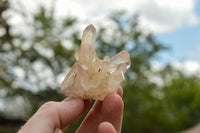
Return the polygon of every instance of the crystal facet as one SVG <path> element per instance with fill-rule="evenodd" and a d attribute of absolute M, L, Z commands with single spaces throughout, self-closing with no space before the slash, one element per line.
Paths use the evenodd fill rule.
<path fill-rule="evenodd" d="M 97 57 L 95 51 L 95 37 L 96 31 L 93 25 L 89 25 L 84 31 L 83 33 L 80 51 L 77 51 L 75 54 L 76 61 L 71 70 L 65 78 L 63 82 L 62 83 L 61 87 L 63 94 L 69 97 L 86 99 L 103 100 L 106 95 L 110 93 L 116 92 L 120 84 L 124 79 L 124 75 L 131 63 L 130 60 L 130 56 L 128 52 L 126 51 L 122 51 L 116 55 L 110 58 L 111 57 L 105 56 L 102 60 Z"/>

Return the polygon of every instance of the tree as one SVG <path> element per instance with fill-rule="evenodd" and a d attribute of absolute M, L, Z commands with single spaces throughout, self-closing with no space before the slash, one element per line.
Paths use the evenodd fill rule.
<path fill-rule="evenodd" d="M 173 77 L 171 81 L 165 86 L 164 87 L 165 97 L 164 102 L 168 107 L 169 123 L 170 121 L 172 131 L 175 132 L 185 130 L 192 127 L 193 126 L 200 122 L 200 97 L 199 99 L 200 91 L 200 78 L 196 76 L 188 76 L 181 74 L 183 73 L 178 73 L 177 77 Z"/>
<path fill-rule="evenodd" d="M 78 22 L 74 17 L 68 17 L 63 20 L 57 20 L 53 17 L 54 13 L 53 7 L 49 12 L 42 6 L 37 14 L 33 14 L 32 22 L 24 21 L 31 29 L 31 33 L 18 33 L 17 35 L 13 35 L 9 32 L 10 39 L 7 38 L 3 43 L 3 38 L 1 38 L 2 44 L 2 48 L 7 46 L 8 44 L 11 48 L 7 50 L 1 50 L 1 60 L 4 60 L 7 65 L 3 74 L 8 75 L 4 72 L 10 72 L 8 77 L 1 77 L 0 82 L 7 81 L 7 87 L 1 86 L 1 88 L 7 92 L 3 99 L 12 99 L 18 96 L 23 98 L 31 106 L 27 116 L 29 116 L 43 103 L 49 100 L 60 100 L 65 97 L 60 92 L 59 85 L 57 81 L 58 76 L 64 73 L 66 74 L 66 69 L 70 67 L 74 61 L 74 57 L 71 55 L 79 48 L 80 42 L 79 31 L 71 28 Z M 128 51 L 131 55 L 131 60 L 133 63 L 127 75 L 127 79 L 124 83 L 126 89 L 124 98 L 126 107 L 125 115 L 125 122 L 134 122 L 132 118 L 126 117 L 131 113 L 137 116 L 137 112 L 132 104 L 136 106 L 141 106 L 136 103 L 137 99 L 143 98 L 139 95 L 145 91 L 145 94 L 151 98 L 150 94 L 151 90 L 146 91 L 150 86 L 153 90 L 154 84 L 147 82 L 147 78 L 143 72 L 150 69 L 150 59 L 154 57 L 160 50 L 164 49 L 163 45 L 157 43 L 152 34 L 144 35 L 142 31 L 139 28 L 137 22 L 137 17 L 134 17 L 129 20 L 122 20 L 124 13 L 115 13 L 111 17 L 116 26 L 113 30 L 113 33 L 109 36 L 109 40 L 105 39 L 108 28 L 104 27 L 100 27 L 97 37 L 97 55 L 103 56 L 107 54 L 111 56 L 124 49 Z M 55 84 L 49 85 L 44 75 L 46 70 L 48 74 L 52 72 L 50 81 Z M 13 71 L 9 71 L 9 69 L 14 70 L 21 70 L 24 75 L 20 78 Z M 72 48 L 66 48 L 64 42 L 73 43 Z M 26 13 L 19 11 L 26 21 Z M 132 125 L 127 125 L 127 132 L 131 130 Z M 130 95 L 135 95 L 137 93 L 137 97 L 133 97 Z M 9 30 L 13 27 L 9 26 Z M 40 70 L 36 70 L 39 66 Z M 13 59 L 9 60 L 10 56 Z M 146 84 L 143 84 L 144 80 Z M 140 86 L 142 82 L 143 86 Z"/>
<path fill-rule="evenodd" d="M 116 23 L 117 27 L 114 29 L 113 34 L 109 36 L 111 38 L 109 42 L 104 40 L 103 37 L 106 33 L 107 28 L 102 28 L 97 38 L 98 44 L 102 47 L 98 53 L 108 53 L 115 54 L 123 49 L 127 50 L 131 56 L 131 60 L 132 64 L 129 70 L 128 70 L 126 79 L 124 83 L 123 82 L 124 88 L 124 94 L 125 110 L 124 117 L 123 132 L 155 132 L 161 128 L 156 129 L 156 123 L 162 122 L 163 119 L 155 116 L 159 111 L 155 111 L 161 106 L 160 100 L 152 95 L 152 93 L 157 86 L 149 81 L 146 74 L 150 69 L 150 60 L 154 58 L 159 51 L 166 49 L 161 43 L 157 42 L 152 34 L 145 35 L 138 25 L 137 16 L 135 16 L 127 20 L 123 20 L 124 13 L 122 12 L 111 16 L 112 20 Z"/>
<path fill-rule="evenodd" d="M 73 53 L 79 49 L 81 40 L 78 19 L 69 15 L 65 19 L 55 18 L 53 5 L 50 11 L 41 6 L 37 13 L 27 15 L 27 11 L 13 9 L 9 7 L 8 1 L 4 0 L 0 2 L 0 27 L 4 32 L 0 36 L 0 91 L 5 93 L 0 98 L 6 103 L 12 107 L 4 110 L 2 117 L 4 118 L 9 116 L 13 119 L 23 119 L 31 116 L 38 108 L 43 103 L 51 100 L 60 101 L 65 98 L 61 93 L 59 80 L 65 76 L 75 60 Z M 122 50 L 126 50 L 130 53 L 132 64 L 127 73 L 126 79 L 123 83 L 124 91 L 124 98 L 125 107 L 123 127 L 122 132 L 150 133 L 169 132 L 175 132 L 185 128 L 197 122 L 198 111 L 199 105 L 196 92 L 200 86 L 197 84 L 198 78 L 192 79 L 185 77 L 173 78 L 173 74 L 166 68 L 158 73 L 165 82 L 163 87 L 159 86 L 149 80 L 149 73 L 153 73 L 151 69 L 151 60 L 157 56 L 160 51 L 168 49 L 164 45 L 157 41 L 153 35 L 144 33 L 140 28 L 138 23 L 137 16 L 126 19 L 124 19 L 125 12 L 111 13 L 110 20 L 113 24 L 112 31 L 110 34 L 109 28 L 100 25 L 97 34 L 97 38 L 96 51 L 98 56 L 102 57 L 106 55 L 112 56 Z M 14 27 L 8 23 L 6 15 L 2 15 L 9 10 L 14 10 L 24 19 L 24 26 L 28 28 L 26 33 L 21 32 L 15 33 L 10 32 Z M 70 132 L 74 132 L 82 118 L 81 118 L 66 131 Z M 22 111 L 25 116 L 16 111 L 20 104 L 16 104 L 17 99 L 21 99 Z M 188 110 L 184 113 L 185 105 L 189 105 L 194 110 Z M 160 97 L 154 93 L 159 90 L 164 95 Z M 185 95 L 179 95 L 181 88 L 185 91 Z M 179 102 L 176 96 L 180 96 L 184 102 Z M 9 111 L 16 107 L 12 116 Z M 171 75 L 173 80 L 168 80 L 167 75 Z M 186 85 L 182 86 L 183 82 L 189 82 Z M 191 91 L 190 86 L 196 88 Z M 179 107 L 183 112 L 179 114 Z M 195 97 L 192 101 L 191 99 L 194 94 Z M 180 115 L 175 119 L 174 115 Z M 27 18 L 31 15 L 31 19 Z M 174 106 L 175 102 L 178 106 Z M 186 122 L 183 120 L 191 120 Z M 170 88 L 177 88 L 176 90 Z M 188 115 L 193 117 L 186 117 Z"/>

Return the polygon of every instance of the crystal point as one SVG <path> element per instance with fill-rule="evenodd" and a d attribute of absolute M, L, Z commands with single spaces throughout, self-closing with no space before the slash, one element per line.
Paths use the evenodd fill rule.
<path fill-rule="evenodd" d="M 95 50 L 95 38 L 96 32 L 95 27 L 91 24 L 87 26 L 83 33 L 80 50 L 75 53 L 76 62 L 75 63 L 70 71 L 67 75 L 62 83 L 61 87 L 63 94 L 69 97 L 79 98 L 86 99 L 103 100 L 106 95 L 110 93 L 116 92 L 120 84 L 124 79 L 124 75 L 127 69 L 130 65 L 131 64 L 130 60 L 130 56 L 128 52 L 126 51 L 122 51 L 116 55 L 112 57 L 105 56 L 103 60 L 99 59 L 96 55 Z"/>

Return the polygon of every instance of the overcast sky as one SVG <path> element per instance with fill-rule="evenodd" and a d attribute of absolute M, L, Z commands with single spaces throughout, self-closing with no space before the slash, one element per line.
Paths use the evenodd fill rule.
<path fill-rule="evenodd" d="M 96 23 L 100 22 L 102 23 L 109 24 L 108 19 L 104 19 L 113 11 L 127 10 L 127 15 L 140 14 L 139 20 L 142 28 L 155 34 L 157 39 L 171 48 L 170 52 L 161 53 L 160 62 L 170 62 L 176 64 L 178 62 L 188 62 L 194 65 L 194 62 L 198 64 L 200 69 L 200 9 L 200 0 L 94 0 L 59 0 L 55 3 L 56 9 L 56 17 L 63 17 L 69 14 L 75 16 L 84 21 L 90 23 Z M 22 2 L 28 12 L 35 12 L 41 4 L 49 8 L 52 4 L 52 0 L 13 0 L 11 5 L 16 6 L 18 2 Z M 20 23 L 20 18 L 14 17 L 12 23 Z M 85 24 L 81 26 L 82 28 Z M 189 64 L 185 66 L 190 66 Z"/>

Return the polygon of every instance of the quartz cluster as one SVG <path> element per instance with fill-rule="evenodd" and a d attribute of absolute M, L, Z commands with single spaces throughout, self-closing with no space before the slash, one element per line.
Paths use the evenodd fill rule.
<path fill-rule="evenodd" d="M 128 52 L 126 51 L 122 51 L 116 55 L 110 58 L 111 57 L 105 56 L 102 60 L 97 57 L 95 51 L 95 37 L 96 31 L 94 26 L 93 25 L 89 25 L 84 31 L 83 33 L 80 50 L 75 53 L 76 62 L 75 63 L 70 71 L 67 75 L 62 83 L 61 87 L 63 94 L 69 97 L 86 99 L 103 100 L 106 95 L 117 91 L 120 84 L 124 79 L 124 75 L 127 69 L 130 65 L 131 64 L 130 60 L 130 56 Z"/>

